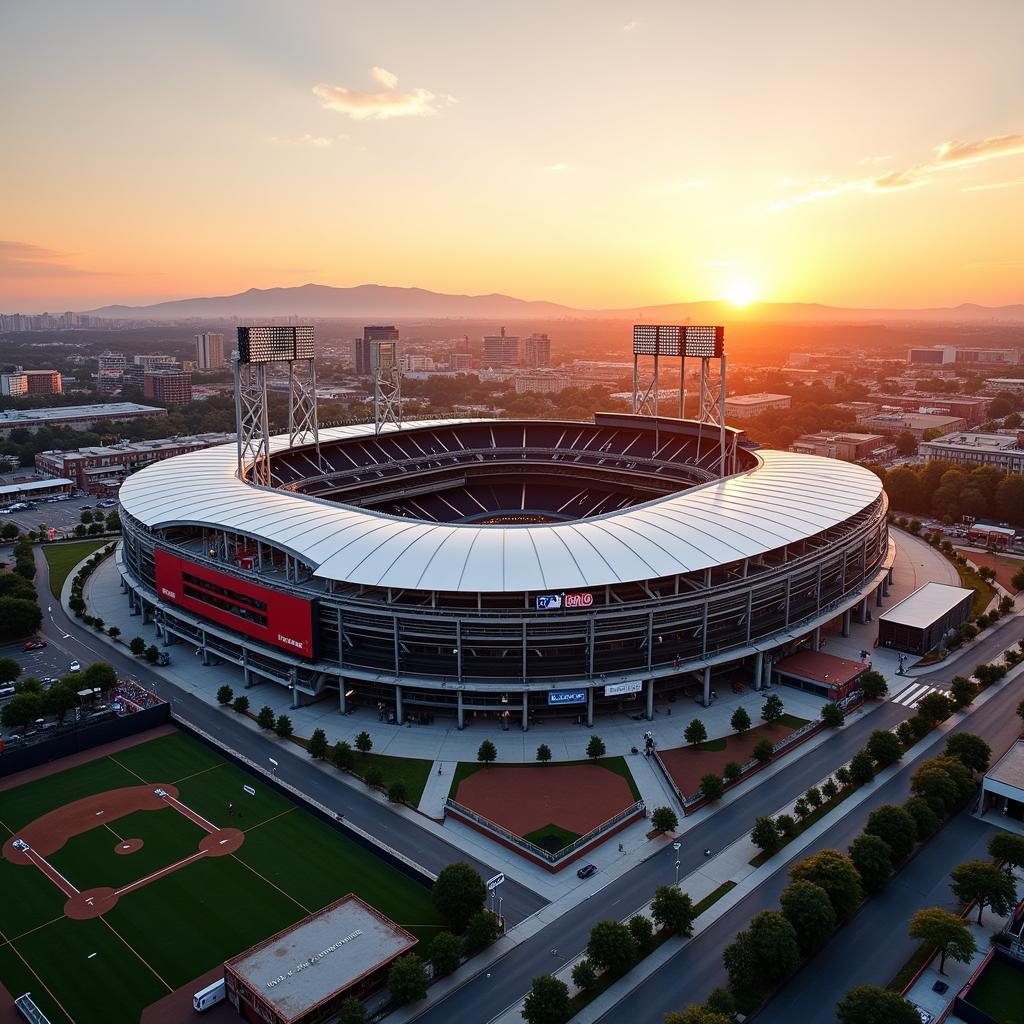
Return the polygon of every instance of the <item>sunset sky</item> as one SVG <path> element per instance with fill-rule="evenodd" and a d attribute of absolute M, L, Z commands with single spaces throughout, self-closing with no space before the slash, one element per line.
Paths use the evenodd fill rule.
<path fill-rule="evenodd" d="M 499 292 L 593 308 L 728 297 L 865 306 L 913 306 L 1024 302 L 1024 4 L 1019 0 L 742 0 L 651 2 L 272 2 L 249 0 L 42 0 L 1 5 L 0 311 L 50 312 L 315 282 L 341 286 L 375 283 L 472 293 Z"/>

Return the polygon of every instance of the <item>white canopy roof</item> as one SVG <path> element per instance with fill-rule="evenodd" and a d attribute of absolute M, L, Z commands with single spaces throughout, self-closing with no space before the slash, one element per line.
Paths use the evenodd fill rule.
<path fill-rule="evenodd" d="M 871 504 L 881 494 L 881 480 L 867 469 L 836 460 L 778 451 L 761 452 L 761 464 L 750 471 L 592 519 L 554 524 L 510 526 L 421 522 L 337 504 L 296 493 L 252 487 L 236 478 L 236 446 L 222 445 L 168 459 L 130 476 L 121 487 L 119 501 L 128 513 L 152 529 L 187 524 L 226 529 L 257 537 L 288 551 L 313 567 L 317 577 L 377 587 L 473 592 L 504 592 L 584 589 L 697 571 L 756 555 L 802 540 L 843 522 Z M 373 433 L 372 423 L 321 430 L 321 442 Z M 473 420 L 407 422 L 405 429 L 448 427 Z M 272 452 L 287 446 L 287 436 L 271 438 Z"/>

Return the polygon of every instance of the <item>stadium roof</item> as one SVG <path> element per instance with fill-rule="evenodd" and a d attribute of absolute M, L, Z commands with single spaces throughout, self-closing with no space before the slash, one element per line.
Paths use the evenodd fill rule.
<path fill-rule="evenodd" d="M 868 470 L 837 460 L 777 451 L 760 452 L 761 465 L 750 471 L 587 520 L 537 525 L 440 524 L 390 516 L 286 491 L 254 488 L 236 478 L 236 446 L 226 444 L 168 459 L 130 476 L 122 486 L 118 500 L 128 513 L 152 529 L 188 524 L 227 529 L 263 539 L 288 551 L 313 567 L 315 577 L 369 586 L 458 592 L 509 592 L 578 589 L 673 576 L 757 556 L 835 527 L 875 502 L 882 490 L 880 479 Z M 321 442 L 373 434 L 373 423 L 321 430 Z M 405 429 L 447 427 L 475 420 L 406 422 Z M 287 435 L 271 438 L 272 452 L 287 448 Z"/>

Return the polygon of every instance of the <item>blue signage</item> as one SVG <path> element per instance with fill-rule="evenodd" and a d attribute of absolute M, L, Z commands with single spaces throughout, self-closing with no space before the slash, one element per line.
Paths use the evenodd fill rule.
<path fill-rule="evenodd" d="M 587 692 L 583 690 L 548 691 L 547 698 L 548 705 L 579 704 L 587 703 Z"/>

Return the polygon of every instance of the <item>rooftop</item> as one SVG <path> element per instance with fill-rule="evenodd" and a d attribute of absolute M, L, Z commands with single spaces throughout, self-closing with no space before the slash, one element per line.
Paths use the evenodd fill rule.
<path fill-rule="evenodd" d="M 235 440 L 235 434 L 222 432 L 200 434 L 187 436 L 137 441 L 138 442 L 122 441 L 114 445 L 88 446 L 66 450 L 52 450 L 40 453 L 44 456 L 69 458 L 74 457 L 99 457 L 116 455 L 131 452 L 159 452 L 165 449 L 173 449 L 189 445 L 211 445 L 228 443 Z"/>
<path fill-rule="evenodd" d="M 1018 432 L 1008 433 L 953 432 L 924 443 L 926 444 L 984 451 L 1004 451 L 1018 447 Z"/>
<path fill-rule="evenodd" d="M 34 490 L 46 490 L 65 485 L 74 487 L 74 481 L 62 478 L 50 478 L 42 480 L 33 480 L 6 485 L 0 485 L 0 496 L 14 495 Z"/>
<path fill-rule="evenodd" d="M 728 403 L 743 405 L 751 405 L 782 400 L 789 401 L 791 396 L 782 394 L 768 393 L 754 393 L 756 394 L 727 396 L 726 401 Z"/>
<path fill-rule="evenodd" d="M 810 650 L 803 650 L 780 660 L 774 666 L 775 670 L 781 673 L 824 684 L 841 686 L 851 681 L 868 668 L 867 663 Z"/>
<path fill-rule="evenodd" d="M 1024 740 L 1019 739 L 990 769 L 986 774 L 986 778 L 1017 788 L 1024 790 Z"/>
<path fill-rule="evenodd" d="M 945 414 L 916 413 L 903 410 L 888 412 L 884 411 L 877 414 L 863 418 L 861 423 L 878 424 L 890 424 L 896 426 L 903 426 L 917 429 L 948 428 L 958 423 L 963 424 L 964 418 Z"/>
<path fill-rule="evenodd" d="M 354 895 L 350 894 L 227 962 L 224 966 L 274 1008 L 283 1021 L 294 1021 L 318 1005 L 413 947 L 417 941 L 412 935 Z"/>
<path fill-rule="evenodd" d="M 29 423 L 41 421 L 66 420 L 92 418 L 105 418 L 146 414 L 166 414 L 166 408 L 153 407 L 131 402 L 101 403 L 89 405 L 57 407 L 17 410 L 12 409 L 0 412 L 0 425 L 14 423 Z"/>
<path fill-rule="evenodd" d="M 973 590 L 929 581 L 900 603 L 878 615 L 879 621 L 886 621 L 915 628 L 926 628 L 943 615 L 955 608 L 966 598 L 973 597 Z"/>

